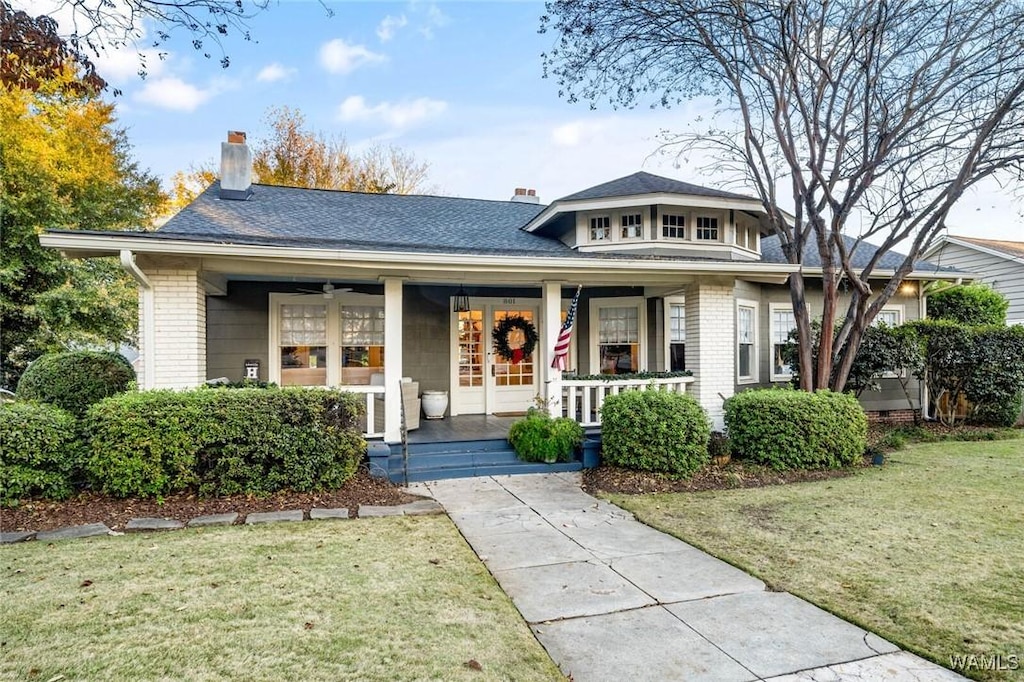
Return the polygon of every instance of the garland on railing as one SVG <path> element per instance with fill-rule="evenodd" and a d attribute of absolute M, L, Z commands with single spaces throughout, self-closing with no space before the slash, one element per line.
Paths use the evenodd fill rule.
<path fill-rule="evenodd" d="M 599 380 L 607 382 L 646 380 L 691 377 L 692 373 L 690 370 L 680 371 L 644 372 L 620 374 L 603 374 L 575 375 L 563 374 L 563 380 L 573 380 L 590 381 Z"/>
<path fill-rule="evenodd" d="M 532 354 L 538 340 L 538 333 L 533 324 L 521 316 L 513 315 L 500 320 L 492 331 L 492 338 L 494 350 L 498 355 L 513 364 L 517 364 Z M 514 330 L 518 330 L 517 337 L 510 341 L 510 335 Z M 511 343 L 515 343 L 517 347 L 512 347 Z"/>

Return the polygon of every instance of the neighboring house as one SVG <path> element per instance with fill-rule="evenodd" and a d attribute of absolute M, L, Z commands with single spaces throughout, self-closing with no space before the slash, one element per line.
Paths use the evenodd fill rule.
<path fill-rule="evenodd" d="M 1006 320 L 1008 324 L 1024 324 L 1024 242 L 986 239 L 950 235 L 944 237 L 926 253 L 926 258 L 939 265 L 966 271 L 978 273 L 976 281 L 988 283 L 1008 299 L 1009 307 Z"/>
<path fill-rule="evenodd" d="M 777 350 L 793 323 L 786 280 L 801 268 L 785 262 L 776 239 L 767 235 L 760 200 L 640 172 L 541 205 L 533 190 L 518 190 L 510 201 L 323 191 L 251 184 L 251 157 L 244 141 L 222 143 L 222 178 L 156 232 L 47 231 L 42 244 L 78 257 L 116 256 L 140 284 L 141 388 L 189 387 L 214 377 L 242 378 L 247 363 L 261 379 L 286 384 L 341 386 L 364 393 L 380 424 L 369 418 L 365 432 L 393 444 L 400 439 L 402 377 L 411 377 L 422 390 L 449 392 L 448 415 L 518 413 L 540 399 L 590 425 L 607 384 L 576 378 L 580 375 L 687 369 L 693 376 L 662 378 L 658 382 L 693 395 L 722 429 L 723 399 L 745 388 L 789 379 Z M 920 265 L 884 310 L 881 318 L 893 324 L 920 317 L 922 285 L 929 281 L 965 275 Z M 524 317 L 540 337 L 534 351 L 515 362 L 495 353 L 492 329 L 510 316 Z M 551 368 L 553 346 L 577 285 L 583 286 L 566 374 Z M 867 409 L 885 410 L 906 408 L 901 392 L 867 395 Z M 821 270 L 809 261 L 801 267 L 810 280 L 809 305 L 821 307 L 813 279 Z M 894 255 L 880 262 L 878 277 L 888 277 L 898 259 Z M 524 329 L 512 327 L 508 339 L 521 345 Z M 869 257 L 864 244 L 855 258 Z"/>

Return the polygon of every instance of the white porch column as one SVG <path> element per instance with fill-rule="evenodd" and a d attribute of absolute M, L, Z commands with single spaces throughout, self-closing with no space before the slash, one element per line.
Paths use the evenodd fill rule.
<path fill-rule="evenodd" d="M 402 335 L 403 327 L 403 281 L 399 278 L 384 278 L 384 378 L 385 384 L 384 417 L 384 440 L 390 443 L 401 442 L 401 405 L 402 397 L 400 384 L 403 373 L 402 361 L 403 357 Z"/>
<path fill-rule="evenodd" d="M 544 333 L 542 339 L 544 350 L 539 356 L 543 365 L 543 369 L 541 375 L 545 384 L 545 394 L 549 413 L 554 417 L 560 417 L 562 413 L 562 371 L 551 367 L 554 354 L 553 350 L 561 329 L 561 282 L 544 281 L 543 286 L 543 319 Z"/>
<path fill-rule="evenodd" d="M 726 284 L 697 282 L 686 288 L 685 311 L 686 340 L 685 351 L 686 367 L 692 371 L 695 380 L 687 390 L 706 410 L 712 422 L 712 429 L 721 431 L 724 427 L 724 416 L 723 399 L 733 395 L 735 388 L 735 357 L 736 351 L 734 286 L 731 282 Z"/>
<path fill-rule="evenodd" d="M 145 273 L 152 289 L 140 291 L 140 352 L 143 358 L 142 376 L 138 384 L 145 388 L 188 388 L 197 386 L 206 381 L 206 308 L 205 290 L 198 269 L 147 269 Z"/>

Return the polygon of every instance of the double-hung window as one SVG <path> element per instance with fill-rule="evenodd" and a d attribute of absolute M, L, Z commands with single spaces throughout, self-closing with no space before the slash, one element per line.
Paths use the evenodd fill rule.
<path fill-rule="evenodd" d="M 670 371 L 682 371 L 686 370 L 685 361 L 685 303 L 683 299 L 665 299 L 666 308 L 668 357 L 665 367 Z"/>
<path fill-rule="evenodd" d="M 340 351 L 341 383 L 350 385 L 355 384 L 370 384 L 372 374 L 382 372 L 384 364 L 384 306 L 374 306 L 354 305 L 340 307 Z"/>
<path fill-rule="evenodd" d="M 642 238 L 643 222 L 642 213 L 627 213 L 620 216 L 620 238 L 624 240 L 637 239 Z"/>
<path fill-rule="evenodd" d="M 279 310 L 279 331 L 277 352 L 280 364 L 280 383 L 285 386 L 292 385 L 321 386 L 327 384 L 328 378 L 328 306 L 323 304 L 281 304 Z"/>
<path fill-rule="evenodd" d="M 590 218 L 590 241 L 603 241 L 611 239 L 610 216 L 595 216 Z"/>
<path fill-rule="evenodd" d="M 790 306 L 771 304 L 770 309 L 771 366 L 771 381 L 786 381 L 792 377 L 792 367 L 786 362 L 785 353 L 786 346 L 791 343 L 789 336 L 792 330 L 796 329 L 796 322 L 794 313 Z"/>
<path fill-rule="evenodd" d="M 698 216 L 696 219 L 696 239 L 700 240 L 715 241 L 719 241 L 719 218 L 710 216 Z"/>
<path fill-rule="evenodd" d="M 736 318 L 737 358 L 737 378 L 739 383 L 749 383 L 757 381 L 757 302 L 738 300 Z"/>
<path fill-rule="evenodd" d="M 685 239 L 685 216 L 680 214 L 662 214 L 662 235 L 663 239 L 680 240 Z"/>

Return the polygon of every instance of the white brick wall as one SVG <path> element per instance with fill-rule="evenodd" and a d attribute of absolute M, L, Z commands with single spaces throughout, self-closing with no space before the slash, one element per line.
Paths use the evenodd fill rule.
<path fill-rule="evenodd" d="M 198 271 L 190 269 L 162 269 L 145 271 L 153 289 L 155 316 L 155 331 L 153 381 L 149 385 L 146 380 L 151 370 L 142 360 L 138 385 L 156 388 L 184 388 L 198 386 L 206 380 L 206 314 L 205 293 Z M 140 295 L 140 351 L 142 359 L 147 356 L 143 299 Z"/>
<path fill-rule="evenodd" d="M 686 329 L 686 367 L 693 372 L 695 380 L 688 388 L 687 392 L 697 399 L 707 411 L 715 430 L 722 430 L 724 426 L 723 398 L 733 396 L 735 383 L 735 302 L 733 285 L 714 285 L 695 283 L 686 288 Z"/>

